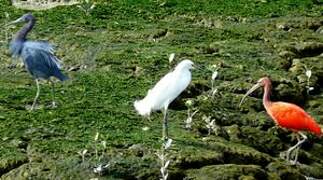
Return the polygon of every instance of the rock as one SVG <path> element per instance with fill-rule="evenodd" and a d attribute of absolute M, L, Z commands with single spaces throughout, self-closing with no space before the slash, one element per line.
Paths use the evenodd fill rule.
<path fill-rule="evenodd" d="M 288 162 L 283 163 L 279 162 L 271 162 L 266 168 L 268 171 L 276 174 L 283 180 L 305 180 L 305 177 L 296 169 L 291 166 L 286 164 Z"/>
<path fill-rule="evenodd" d="M 149 39 L 153 41 L 156 41 L 162 38 L 167 36 L 168 32 L 168 29 L 162 29 L 158 30 L 154 33 L 151 35 L 150 35 Z"/>
<path fill-rule="evenodd" d="M 323 34 L 323 26 L 322 26 L 318 28 L 315 32 L 319 34 Z"/>
<path fill-rule="evenodd" d="M 136 156 L 141 157 L 145 154 L 144 153 L 146 150 L 143 146 L 142 144 L 135 144 L 131 146 L 127 149 Z"/>
<path fill-rule="evenodd" d="M 211 179 L 214 180 L 245 179 L 262 179 L 264 180 L 268 178 L 268 174 L 259 166 L 253 165 L 243 165 L 229 164 L 226 164 L 222 165 L 218 165 L 206 166 L 200 169 L 198 169 L 188 170 L 186 174 L 187 174 L 187 178 L 192 180 L 196 179 L 201 180 L 207 180 Z"/>
<path fill-rule="evenodd" d="M 319 166 L 321 165 L 315 164 L 311 164 L 311 166 L 304 164 L 300 164 L 300 172 L 304 175 L 308 177 L 314 177 L 312 178 L 322 179 L 323 177 L 323 167 Z"/>
<path fill-rule="evenodd" d="M 193 146 L 188 146 L 188 147 L 177 152 L 172 158 L 172 166 L 178 167 L 182 169 L 197 168 L 204 167 L 202 166 L 216 164 L 221 164 L 224 162 L 224 158 L 222 153 L 211 149 L 205 148 L 201 148 Z"/>
<path fill-rule="evenodd" d="M 279 56 L 285 59 L 292 59 L 297 56 L 296 55 L 296 54 L 290 51 L 283 50 L 285 51 L 281 51 L 279 54 Z"/>
<path fill-rule="evenodd" d="M 2 180 L 3 176 L 1 176 L 2 175 L 28 162 L 28 157 L 24 154 L 18 153 L 14 155 L 16 156 L 10 157 L 3 157 L 0 161 L 0 173 L 1 178 Z"/>
<path fill-rule="evenodd" d="M 322 53 L 323 51 L 323 43 L 313 42 L 304 42 L 306 43 L 301 43 L 296 46 L 296 48 L 297 52 L 300 57 L 311 57 L 316 56 Z"/>
<path fill-rule="evenodd" d="M 269 131 L 270 132 L 261 131 L 260 129 L 247 126 L 243 126 L 242 128 L 241 126 L 241 138 L 240 142 L 243 144 L 249 145 L 249 146 L 253 147 L 259 151 L 262 152 L 275 156 L 279 154 L 279 152 L 285 150 L 285 148 L 284 143 L 276 136 L 278 135 L 272 134 L 275 132 Z"/>
<path fill-rule="evenodd" d="M 231 141 L 235 142 L 239 142 L 240 140 L 240 136 L 241 134 L 240 129 L 238 125 L 231 125 L 233 126 L 228 126 L 223 128 L 227 131 L 226 132 L 228 135 Z"/>
<path fill-rule="evenodd" d="M 258 165 L 265 166 L 270 162 L 273 160 L 270 156 L 264 153 L 258 151 L 251 147 L 249 147 L 243 144 L 235 143 L 234 142 L 225 140 L 221 138 L 213 138 L 209 138 L 204 140 L 203 144 L 208 146 L 211 149 L 219 153 L 223 153 L 224 161 L 224 163 L 229 164 L 233 163 L 236 164 L 254 164 Z M 202 144 L 198 145 L 202 147 Z"/>
<path fill-rule="evenodd" d="M 273 99 L 278 99 L 281 101 L 285 101 L 297 104 L 304 104 L 304 100 L 305 98 L 303 92 L 305 92 L 305 87 L 300 85 L 298 82 L 294 81 L 292 81 L 288 82 L 280 83 L 276 88 L 275 86 L 274 93 L 275 95 Z"/>
<path fill-rule="evenodd" d="M 276 28 L 281 30 L 288 31 L 290 28 L 290 26 L 285 23 L 278 23 L 277 25 L 276 23 Z"/>
<path fill-rule="evenodd" d="M 28 145 L 28 143 L 19 139 L 13 139 L 10 143 L 14 146 L 21 149 L 26 149 Z"/>

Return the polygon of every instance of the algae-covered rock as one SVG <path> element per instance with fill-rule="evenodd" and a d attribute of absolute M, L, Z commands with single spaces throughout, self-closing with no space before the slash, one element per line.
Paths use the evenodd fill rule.
<path fill-rule="evenodd" d="M 133 106 L 134 101 L 143 97 L 149 88 L 183 59 L 191 59 L 198 68 L 192 70 L 192 81 L 189 86 L 169 107 L 169 137 L 174 141 L 166 153 L 170 161 L 168 168 L 168 180 L 187 179 L 239 179 L 243 180 L 264 179 L 282 180 L 287 179 L 322 178 L 323 156 L 323 139 L 307 133 L 308 139 L 300 148 L 298 164 L 292 166 L 277 155 L 294 145 L 297 139 L 293 139 L 290 132 L 277 127 L 267 114 L 262 102 L 263 88 L 259 89 L 248 96 L 240 107 L 241 97 L 262 77 L 269 76 L 272 80 L 272 101 L 293 102 L 300 105 L 319 122 L 323 125 L 323 99 L 322 26 L 321 7 L 317 1 L 300 1 L 296 3 L 292 0 L 276 1 L 265 0 L 245 1 L 192 1 L 181 0 L 163 1 L 122 1 L 88 0 L 86 6 L 63 6 L 44 11 L 32 11 L 37 20 L 36 26 L 27 37 L 31 40 L 47 40 L 56 47 L 57 54 L 70 78 L 68 82 L 55 84 L 58 107 L 54 109 L 44 107 L 32 112 L 25 111 L 25 105 L 31 104 L 36 91 L 33 79 L 21 68 L 10 63 L 17 63 L 9 56 L 9 42 L 23 24 L 15 26 L 3 26 L 0 35 L 0 147 L 0 179 L 134 179 L 153 180 L 160 179 L 161 162 L 156 154 L 163 145 L 161 140 L 162 122 L 162 113 L 152 113 L 148 120 L 138 115 Z M 2 0 L 0 4 L 0 24 L 4 25 L 26 13 L 10 4 L 10 0 Z M 51 100 L 51 86 L 45 82 L 41 87 L 41 97 L 38 104 L 49 104 Z M 193 118 L 190 130 L 184 129 L 188 111 L 198 111 Z M 211 85 L 211 77 L 215 70 L 218 74 Z M 171 53 L 177 54 L 171 63 L 168 58 Z M 306 77 L 306 70 L 311 70 L 311 78 Z M 190 106 L 185 104 L 186 100 L 193 101 Z M 315 88 L 309 93 L 308 86 Z"/>
<path fill-rule="evenodd" d="M 179 150 L 174 157 L 172 157 L 173 161 L 172 166 L 179 167 L 184 169 L 197 168 L 205 166 L 205 165 L 220 164 L 224 163 L 224 158 L 223 153 L 220 152 L 215 150 L 201 147 L 200 147 L 189 146 L 184 149 Z"/>
<path fill-rule="evenodd" d="M 206 166 L 202 168 L 198 169 L 191 170 L 187 170 L 186 175 L 187 175 L 187 179 L 189 179 L 194 180 L 192 179 L 201 180 L 207 180 L 211 179 L 215 180 L 232 179 L 261 179 L 265 180 L 269 178 L 266 172 L 259 166 L 253 165 L 242 165 L 230 164 L 226 164 L 224 165 L 218 165 Z"/>
<path fill-rule="evenodd" d="M 15 153 L 15 156 L 3 157 L 1 158 L 0 163 L 0 175 L 2 175 L 9 172 L 14 169 L 17 168 L 22 165 L 28 162 L 28 158 L 25 154 L 19 153 Z"/>
<path fill-rule="evenodd" d="M 230 126 L 226 126 L 225 129 L 231 141 L 235 142 L 239 142 L 241 137 L 241 131 L 238 125 L 232 125 Z"/>
<path fill-rule="evenodd" d="M 278 154 L 280 151 L 284 150 L 285 145 L 283 143 L 277 136 L 277 135 L 270 132 L 266 132 L 256 128 L 252 128 L 247 126 L 243 126 L 242 128 L 241 126 L 241 138 L 240 142 L 244 144 L 247 144 L 262 152 L 270 154 L 274 156 Z"/>
<path fill-rule="evenodd" d="M 305 180 L 304 174 L 303 176 L 298 170 L 294 168 L 290 165 L 288 165 L 288 162 L 272 162 L 265 168 L 267 169 L 269 173 L 274 173 L 278 175 L 282 180 Z"/>
<path fill-rule="evenodd" d="M 219 153 L 223 153 L 223 157 L 224 163 L 245 164 L 254 164 L 258 165 L 265 166 L 270 162 L 273 160 L 269 155 L 264 153 L 260 152 L 253 148 L 239 143 L 236 143 L 219 138 L 213 138 L 209 137 L 211 138 L 205 138 L 202 144 L 207 145 L 208 145 L 209 149 L 211 149 Z"/>
<path fill-rule="evenodd" d="M 323 167 L 321 165 L 314 163 L 315 164 L 308 165 L 304 164 L 300 164 L 299 167 L 301 173 L 306 176 L 309 177 L 320 179 L 322 179 L 323 177 Z"/>

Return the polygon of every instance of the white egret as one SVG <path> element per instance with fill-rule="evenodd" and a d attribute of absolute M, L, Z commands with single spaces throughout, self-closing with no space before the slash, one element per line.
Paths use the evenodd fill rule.
<path fill-rule="evenodd" d="M 139 114 L 146 117 L 150 115 L 152 111 L 162 110 L 164 115 L 163 122 L 163 138 L 164 140 L 168 138 L 168 129 L 167 122 L 168 124 L 167 113 L 168 107 L 171 102 L 185 90 L 191 81 L 191 74 L 190 70 L 193 69 L 194 63 L 190 60 L 183 60 L 177 65 L 173 71 L 165 75 L 153 88 L 149 90 L 145 98 L 141 100 L 134 102 L 135 108 Z"/>

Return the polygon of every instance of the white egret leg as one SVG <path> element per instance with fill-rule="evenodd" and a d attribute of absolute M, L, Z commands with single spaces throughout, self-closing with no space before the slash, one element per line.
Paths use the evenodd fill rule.
<path fill-rule="evenodd" d="M 164 111 L 163 112 L 164 116 L 163 121 L 163 141 L 166 142 L 168 138 L 168 116 L 167 118 L 168 114 L 167 113 L 168 109 L 168 105 L 164 107 Z"/>
<path fill-rule="evenodd" d="M 56 108 L 57 106 L 56 107 L 55 96 L 55 86 L 53 81 L 51 80 L 49 80 L 51 84 L 52 88 L 52 108 Z"/>
<path fill-rule="evenodd" d="M 32 105 L 30 111 L 34 110 L 35 106 L 36 106 L 37 100 L 39 96 L 40 90 L 39 80 L 37 79 L 35 79 L 36 84 L 37 88 L 37 92 Z"/>
<path fill-rule="evenodd" d="M 297 136 L 301 135 L 303 139 L 301 141 L 298 136 L 297 138 L 298 140 L 297 144 L 288 149 L 286 153 L 286 160 L 289 161 L 290 161 L 290 155 L 292 151 L 296 150 L 296 152 L 294 160 L 293 159 L 292 164 L 296 164 L 298 156 L 298 151 L 300 146 L 307 140 L 307 136 L 304 134 L 300 132 L 298 132 Z"/>

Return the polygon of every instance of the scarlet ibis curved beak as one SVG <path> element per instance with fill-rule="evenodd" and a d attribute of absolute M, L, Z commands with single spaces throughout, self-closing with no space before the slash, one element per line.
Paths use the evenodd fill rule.
<path fill-rule="evenodd" d="M 244 95 L 239 104 L 239 108 L 241 106 L 246 97 L 257 89 L 262 86 L 260 82 L 259 82 L 256 84 Z"/>

